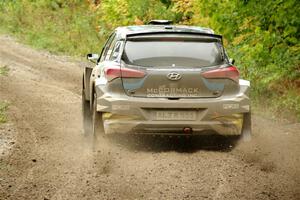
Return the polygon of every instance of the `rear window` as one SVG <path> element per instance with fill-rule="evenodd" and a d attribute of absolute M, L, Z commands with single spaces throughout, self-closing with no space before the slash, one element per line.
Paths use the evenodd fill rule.
<path fill-rule="evenodd" d="M 210 66 L 219 65 L 224 63 L 222 46 L 219 42 L 187 41 L 181 40 L 183 41 L 127 41 L 126 43 L 124 52 L 122 57 L 124 61 L 129 64 L 150 67 L 160 67 L 164 66 L 166 67 L 170 66 L 177 67 L 175 66 L 186 67 L 205 67 Z"/>

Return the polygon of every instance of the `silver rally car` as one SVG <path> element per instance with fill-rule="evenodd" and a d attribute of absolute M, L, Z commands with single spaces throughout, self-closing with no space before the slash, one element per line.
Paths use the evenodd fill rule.
<path fill-rule="evenodd" d="M 109 37 L 100 54 L 87 54 L 88 60 L 93 61 L 96 65 L 84 67 L 82 96 L 84 114 L 91 116 L 91 130 L 95 135 L 98 131 L 107 134 L 148 134 L 171 135 L 190 135 L 213 134 L 229 136 L 237 136 L 250 137 L 251 131 L 250 97 L 250 82 L 240 78 L 238 69 L 233 64 L 233 60 L 228 58 L 222 43 L 222 36 L 214 34 L 211 29 L 191 26 L 175 26 L 163 21 L 155 21 L 150 25 L 119 27 Z"/>

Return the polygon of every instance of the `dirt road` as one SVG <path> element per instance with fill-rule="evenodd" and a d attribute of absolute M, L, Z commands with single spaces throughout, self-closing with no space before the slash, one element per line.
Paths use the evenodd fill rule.
<path fill-rule="evenodd" d="M 300 199 L 300 124 L 291 124 L 276 122 L 257 116 L 253 120 L 253 140 L 249 143 L 238 144 L 234 147 L 219 138 L 212 138 L 194 137 L 189 144 L 176 138 L 129 137 L 120 137 L 94 140 L 83 134 L 81 110 L 81 71 L 80 64 L 65 57 L 55 56 L 45 52 L 33 50 L 16 42 L 8 37 L 0 36 L 0 66 L 8 65 L 9 69 L 9 75 L 0 77 L 0 100 L 7 100 L 10 104 L 8 113 L 9 117 L 9 122 L 0 126 L 0 199 L 161 199 Z"/>

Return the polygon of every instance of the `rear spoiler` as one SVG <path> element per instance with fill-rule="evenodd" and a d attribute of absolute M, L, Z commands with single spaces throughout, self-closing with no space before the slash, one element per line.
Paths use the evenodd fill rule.
<path fill-rule="evenodd" d="M 137 40 L 137 37 L 138 39 L 140 35 L 142 39 L 143 38 L 147 38 L 147 36 L 154 35 L 172 34 L 178 34 L 178 35 L 182 34 L 194 36 L 199 36 L 203 36 L 207 38 L 214 38 L 218 39 L 222 41 L 222 36 L 217 34 L 206 33 L 202 32 L 201 32 L 183 31 L 158 31 L 154 32 L 148 32 L 130 33 L 126 34 L 126 40 Z M 196 38 L 198 37 L 194 37 Z"/>
<path fill-rule="evenodd" d="M 181 35 L 179 34 L 195 35 L 202 36 L 213 37 L 221 39 L 223 38 L 222 35 L 208 33 L 200 32 L 184 31 L 157 31 L 153 32 L 149 31 L 150 32 L 146 31 L 148 32 L 131 33 L 126 34 L 126 38 L 137 36 L 155 35 L 164 34 L 176 34 Z"/>

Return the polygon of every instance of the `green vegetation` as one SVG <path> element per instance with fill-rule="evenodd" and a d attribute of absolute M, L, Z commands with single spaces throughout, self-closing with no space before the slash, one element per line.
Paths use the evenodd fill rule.
<path fill-rule="evenodd" d="M 49 50 L 51 52 L 62 52 L 74 55 L 83 55 L 93 49 L 98 49 L 102 41 L 95 30 L 96 23 L 94 14 L 89 9 L 89 5 L 80 1 L 72 0 L 67 1 L 37 0 L 20 0 L 16 1 L 6 0 L 2 0 L 0 3 L 0 28 L 4 31 L 17 36 L 20 40 L 37 48 Z"/>
<path fill-rule="evenodd" d="M 5 113 L 7 109 L 8 105 L 8 103 L 4 101 L 4 102 L 0 100 L 0 124 L 3 123 L 5 123 L 7 120 L 6 114 Z M 8 66 L 4 65 L 5 66 L 0 66 L 0 76 L 7 76 L 9 71 L 9 70 Z"/>
<path fill-rule="evenodd" d="M 8 107 L 8 103 L 6 102 L 1 102 L 0 100 L 0 124 L 3 123 L 5 123 L 7 121 L 7 117 L 5 113 Z"/>
<path fill-rule="evenodd" d="M 20 0 L 16 1 L 2 0 L 0 4 L 0 29 L 15 35 L 23 41 L 38 48 L 44 48 L 57 53 L 61 52 L 77 56 L 82 56 L 89 52 L 99 52 L 103 43 L 111 31 L 118 26 L 145 23 L 151 19 L 171 19 L 177 24 L 183 24 L 210 27 L 224 36 L 224 42 L 229 52 L 229 55 L 235 59 L 243 77 L 250 80 L 252 85 L 252 97 L 256 106 L 272 108 L 272 112 L 282 116 L 283 111 L 290 110 L 300 119 L 300 18 L 300 7 L 297 0 L 227 0 L 223 1 L 217 0 L 71 0 L 67 1 L 59 0 Z"/>
<path fill-rule="evenodd" d="M 9 71 L 8 65 L 7 67 L 6 65 L 1 67 L 0 65 L 0 76 L 3 75 L 3 76 L 7 76 Z"/>

